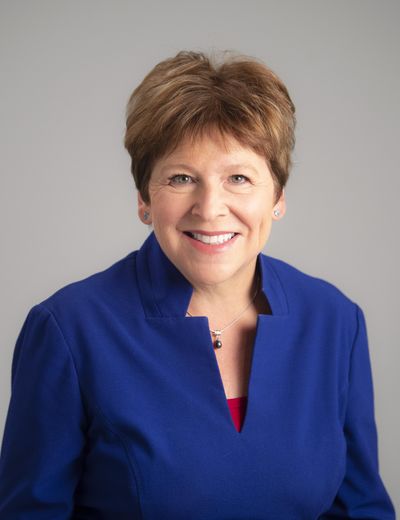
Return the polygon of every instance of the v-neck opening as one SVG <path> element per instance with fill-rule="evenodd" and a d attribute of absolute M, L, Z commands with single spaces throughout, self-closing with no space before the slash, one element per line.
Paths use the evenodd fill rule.
<path fill-rule="evenodd" d="M 251 393 L 251 389 L 253 385 L 254 374 L 256 365 L 255 358 L 260 347 L 256 347 L 259 342 L 259 331 L 260 319 L 274 317 L 268 297 L 264 290 L 262 289 L 263 296 L 265 298 L 269 313 L 258 314 L 256 323 L 251 356 L 250 368 L 247 386 L 245 393 L 247 398 L 246 403 L 246 407 L 240 429 L 237 429 L 230 409 L 221 372 L 212 339 L 209 336 L 208 348 L 211 350 L 214 368 L 216 372 L 218 380 L 218 390 L 219 396 L 224 400 L 222 405 L 225 409 L 225 416 L 228 415 L 228 419 L 230 423 L 229 427 L 234 430 L 233 435 L 243 436 L 243 435 L 248 428 L 247 424 L 251 418 L 250 414 L 253 408 L 252 404 L 253 398 Z M 208 333 L 209 329 L 209 321 L 207 316 L 195 316 L 191 317 L 186 317 L 186 319 L 204 318 Z"/>
<path fill-rule="evenodd" d="M 257 348 L 259 332 L 260 315 L 258 315 L 257 319 L 251 358 L 250 369 L 246 394 L 247 398 L 246 408 L 240 430 L 238 431 L 236 427 L 229 407 L 228 400 L 223 382 L 214 347 L 210 338 L 209 346 L 212 350 L 214 367 L 219 379 L 219 384 L 218 382 L 220 396 L 223 400 L 223 406 L 225 409 L 225 415 L 228 415 L 230 423 L 229 427 L 233 429 L 235 434 L 241 436 L 246 428 L 246 430 L 248 429 L 247 425 L 251 417 L 250 414 L 252 410 L 252 390 L 255 367 L 255 357 L 257 354 L 258 348 Z"/>

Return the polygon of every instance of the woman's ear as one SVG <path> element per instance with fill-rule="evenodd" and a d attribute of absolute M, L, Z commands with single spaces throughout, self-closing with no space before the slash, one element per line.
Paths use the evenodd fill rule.
<path fill-rule="evenodd" d="M 283 188 L 280 196 L 278 200 L 275 204 L 273 208 L 272 214 L 272 218 L 275 220 L 280 220 L 285 215 L 286 211 L 286 205 L 285 192 Z"/>
<path fill-rule="evenodd" d="M 151 219 L 150 204 L 145 203 L 139 191 L 138 192 L 138 215 L 141 221 L 145 224 L 151 224 Z"/>

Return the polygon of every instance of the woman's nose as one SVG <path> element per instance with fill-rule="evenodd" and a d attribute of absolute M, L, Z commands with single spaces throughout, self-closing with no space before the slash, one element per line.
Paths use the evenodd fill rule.
<path fill-rule="evenodd" d="M 227 204 L 226 195 L 224 192 L 223 187 L 219 185 L 208 185 L 199 187 L 195 194 L 195 197 L 192 209 L 192 214 L 198 216 L 204 221 L 212 221 L 219 217 L 227 215 L 229 211 Z"/>

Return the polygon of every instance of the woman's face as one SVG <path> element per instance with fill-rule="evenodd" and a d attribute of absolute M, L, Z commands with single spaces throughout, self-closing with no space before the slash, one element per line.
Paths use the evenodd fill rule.
<path fill-rule="evenodd" d="M 210 132 L 192 143 L 185 141 L 172 153 L 158 160 L 153 169 L 149 184 L 150 204 L 145 204 L 139 194 L 139 216 L 143 222 L 152 224 L 158 241 L 163 251 L 170 260 L 195 288 L 208 287 L 223 284 L 246 284 L 253 279 L 257 256 L 264 246 L 270 234 L 272 221 L 281 218 L 285 211 L 284 192 L 276 203 L 273 179 L 265 159 L 250 149 L 242 147 L 233 137 L 225 138 L 226 148 L 219 134 Z M 144 219 L 144 211 L 149 212 L 149 219 Z M 279 218 L 273 213 L 277 208 L 280 212 Z"/>

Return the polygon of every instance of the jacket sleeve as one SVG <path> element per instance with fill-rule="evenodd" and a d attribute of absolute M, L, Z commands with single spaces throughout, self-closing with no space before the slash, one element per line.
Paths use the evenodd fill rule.
<path fill-rule="evenodd" d="M 380 477 L 378 463 L 377 433 L 374 415 L 374 403 L 373 386 L 365 318 L 362 310 L 356 305 L 357 321 L 357 329 L 351 354 L 346 413 L 344 424 L 344 430 L 347 446 L 347 461 L 345 475 L 334 501 L 329 510 L 320 519 L 395 520 L 395 515 L 393 506 Z"/>
<path fill-rule="evenodd" d="M 52 313 L 39 303 L 30 310 L 20 332 L 15 346 L 12 367 L 12 383 L 11 396 L 2 444 L 0 463 L 0 520 L 29 520 L 58 520 L 70 518 L 73 512 L 74 492 L 80 476 L 85 435 L 85 416 L 77 376 L 71 354 L 60 329 Z"/>

